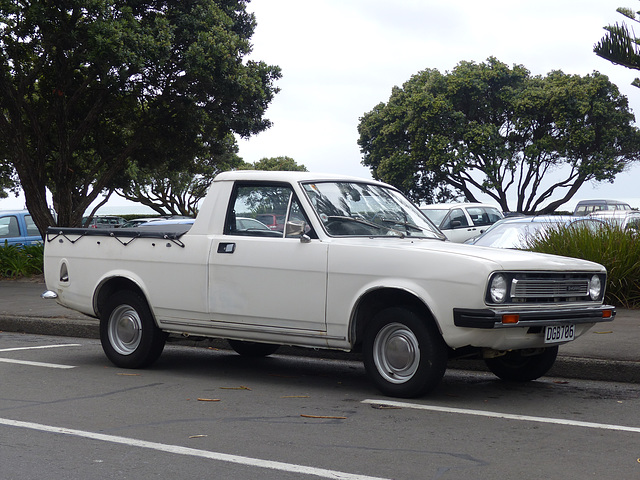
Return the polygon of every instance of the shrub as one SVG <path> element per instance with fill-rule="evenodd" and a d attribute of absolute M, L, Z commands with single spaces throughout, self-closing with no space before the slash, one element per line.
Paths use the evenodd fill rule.
<path fill-rule="evenodd" d="M 605 301 L 607 303 L 626 308 L 640 308 L 640 238 L 637 231 L 629 229 L 625 230 L 615 225 L 607 225 L 594 231 L 584 227 L 563 227 L 556 229 L 551 229 L 543 234 L 538 236 L 531 241 L 529 246 L 531 250 L 584 259 L 596 262 L 606 266 L 608 278 Z"/>
<path fill-rule="evenodd" d="M 43 273 L 43 260 L 44 248 L 42 244 L 25 246 L 21 246 L 9 245 L 5 240 L 5 245 L 0 248 L 0 277 L 11 278 L 15 278 L 39 274 Z"/>

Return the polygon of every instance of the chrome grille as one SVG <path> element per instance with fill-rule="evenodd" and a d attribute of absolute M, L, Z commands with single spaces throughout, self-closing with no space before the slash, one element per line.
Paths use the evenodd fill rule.
<path fill-rule="evenodd" d="M 589 281 L 586 279 L 577 279 L 572 279 L 553 280 L 549 279 L 513 279 L 511 289 L 511 298 L 559 298 L 588 296 L 589 292 Z"/>

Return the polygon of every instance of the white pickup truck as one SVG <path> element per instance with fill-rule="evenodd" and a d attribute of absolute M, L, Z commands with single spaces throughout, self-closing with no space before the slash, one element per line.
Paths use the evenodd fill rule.
<path fill-rule="evenodd" d="M 193 225 L 158 226 L 159 230 L 138 228 L 109 230 L 50 227 L 45 239 L 45 277 L 49 296 L 69 308 L 100 318 L 101 343 L 108 358 L 119 367 L 142 368 L 159 358 L 169 334 L 225 338 L 238 353 L 251 356 L 267 356 L 283 345 L 362 352 L 367 374 L 382 392 L 391 396 L 409 397 L 422 395 L 441 382 L 449 357 L 479 355 L 499 378 L 512 381 L 529 381 L 544 375 L 554 363 L 559 346 L 583 334 L 597 322 L 610 321 L 616 316 L 614 307 L 602 305 L 607 273 L 601 265 L 582 260 L 517 251 L 485 248 L 448 242 L 420 211 L 396 189 L 380 182 L 337 176 L 306 173 L 241 171 L 218 174 Z M 255 218 L 272 218 L 268 226 Z"/>

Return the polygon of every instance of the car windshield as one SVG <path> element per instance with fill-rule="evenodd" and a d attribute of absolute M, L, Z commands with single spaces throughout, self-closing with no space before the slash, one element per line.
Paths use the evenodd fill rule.
<path fill-rule="evenodd" d="M 449 209 L 422 209 L 423 214 L 427 216 L 434 224 L 439 226 L 442 222 L 445 217 L 449 212 Z"/>
<path fill-rule="evenodd" d="M 444 239 L 443 235 L 428 221 L 414 205 L 396 190 L 382 186 L 362 183 L 334 182 L 303 183 L 304 189 L 327 233 L 334 236 L 388 236 L 433 238 Z"/>

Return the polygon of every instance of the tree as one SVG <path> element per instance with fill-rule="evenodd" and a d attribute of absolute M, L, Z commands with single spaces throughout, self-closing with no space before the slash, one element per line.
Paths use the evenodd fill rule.
<path fill-rule="evenodd" d="M 416 74 L 400 88 L 395 87 L 388 102 L 380 104 L 361 118 L 359 126 L 359 143 L 363 156 L 363 164 L 371 168 L 373 176 L 395 185 L 416 201 L 433 201 L 460 192 L 470 201 L 476 201 L 479 193 L 490 196 L 505 211 L 540 213 L 553 211 L 572 198 L 581 186 L 590 181 L 610 181 L 630 163 L 638 159 L 640 148 L 640 132 L 632 124 L 634 118 L 629 109 L 627 100 L 605 76 L 595 72 L 584 77 L 554 71 L 543 77 L 533 77 L 522 65 L 510 67 L 490 57 L 486 63 L 462 62 L 450 73 L 444 74 L 432 69 Z"/>
<path fill-rule="evenodd" d="M 293 158 L 286 156 L 281 156 L 277 157 L 265 157 L 252 164 L 246 162 L 240 169 L 248 170 L 250 169 L 254 170 L 277 171 L 300 171 L 305 172 L 309 170 L 303 165 L 298 165 Z"/>
<path fill-rule="evenodd" d="M 15 173 L 13 168 L 11 164 L 7 162 L 0 161 L 0 198 L 7 198 L 8 196 L 7 190 L 16 191 L 18 187 L 15 178 Z"/>
<path fill-rule="evenodd" d="M 246 188 L 246 193 L 240 192 L 239 196 L 243 197 L 243 201 L 247 204 L 254 214 L 265 213 L 275 213 L 285 214 L 288 207 L 289 197 L 289 189 L 276 186 L 257 187 Z M 298 165 L 296 161 L 292 158 L 287 156 L 281 156 L 277 157 L 264 157 L 256 162 L 252 163 L 245 163 L 238 169 L 245 170 L 282 171 L 298 171 L 305 172 L 309 170 L 303 165 Z"/>
<path fill-rule="evenodd" d="M 633 28 L 630 29 L 624 22 L 621 24 L 609 25 L 603 28 L 608 32 L 594 47 L 594 52 L 599 56 L 615 64 L 618 64 L 634 70 L 640 70 L 640 40 L 634 36 Z M 640 23 L 640 13 L 636 12 L 629 8 L 620 7 L 616 11 L 636 23 Z M 640 88 L 640 79 L 636 78 L 631 84 Z"/>
<path fill-rule="evenodd" d="M 126 177 L 126 185 L 115 190 L 116 194 L 122 197 L 149 207 L 161 215 L 169 214 L 173 215 L 196 216 L 198 211 L 200 201 L 204 198 L 214 178 L 219 172 L 239 168 L 243 163 L 241 159 L 237 154 L 238 148 L 235 138 L 230 134 L 221 146 L 220 151 L 215 155 L 206 159 L 197 158 L 180 170 L 171 169 L 163 165 L 150 169 L 139 168 L 135 162 L 130 165 Z"/>
<path fill-rule="evenodd" d="M 243 162 L 241 158 L 237 155 L 238 147 L 232 134 L 221 144 L 219 153 L 208 159 L 196 159 L 181 170 L 172 170 L 162 166 L 151 169 L 139 169 L 135 163 L 131 164 L 125 178 L 126 186 L 115 189 L 116 194 L 130 200 L 147 206 L 162 215 L 169 214 L 174 215 L 197 216 L 199 203 L 206 195 L 215 176 L 222 171 L 241 169 L 292 171 L 308 171 L 304 165 L 299 165 L 290 157 L 278 157 L 264 158 L 252 164 Z"/>
<path fill-rule="evenodd" d="M 197 158 L 213 158 L 219 144 L 231 132 L 245 138 L 266 129 L 271 123 L 262 116 L 277 90 L 272 83 L 280 77 L 280 68 L 243 59 L 251 50 L 250 40 L 256 24 L 254 16 L 246 11 L 246 0 L 0 0 L 0 151 L 16 170 L 28 206 L 41 232 L 49 225 L 79 225 L 86 209 L 103 191 L 112 189 L 133 160 L 140 169 L 159 164 L 168 171 L 179 170 Z M 50 189 L 58 223 L 47 208 L 45 193 Z"/>

